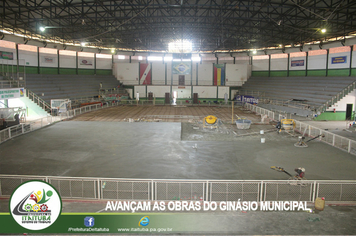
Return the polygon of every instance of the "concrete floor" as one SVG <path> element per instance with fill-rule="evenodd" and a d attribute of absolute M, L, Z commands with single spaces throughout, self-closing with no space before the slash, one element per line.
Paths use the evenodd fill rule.
<path fill-rule="evenodd" d="M 242 109 L 236 109 L 234 114 L 251 119 L 254 123 L 249 130 L 237 130 L 236 125 L 231 125 L 231 110 L 227 108 L 190 109 L 169 107 L 167 109 L 153 110 L 134 107 L 120 107 L 119 110 L 109 109 L 84 114 L 71 121 L 64 121 L 10 140 L 0 145 L 0 174 L 38 175 L 92 177 L 182 179 L 281 180 L 289 178 L 284 174 L 271 170 L 269 166 L 276 165 L 281 166 L 291 173 L 295 167 L 306 167 L 306 178 L 313 180 L 324 180 L 333 179 L 356 180 L 356 157 L 319 141 L 308 142 L 309 148 L 297 148 L 293 145 L 298 138 L 285 133 L 277 134 L 271 124 L 260 124 L 260 117 Z M 327 206 L 324 211 L 317 214 L 302 212 L 206 212 L 200 214 L 190 213 L 194 219 L 194 223 L 205 226 L 209 231 L 203 234 L 282 235 L 292 234 L 297 235 L 351 235 L 356 233 L 356 207 L 346 206 Z M 102 212 L 107 201 L 63 201 L 63 212 Z M 214 114 L 223 120 L 218 130 L 203 130 L 201 119 L 208 114 Z M 311 124 L 333 132 L 344 132 L 353 137 L 354 133 L 341 130 L 344 122 L 334 123 L 324 122 Z M 8 212 L 8 199 L 0 199 L 0 212 Z M 308 217 L 319 218 L 320 221 L 309 222 Z M 142 122 L 144 121 L 177 121 L 175 122 Z M 142 121 L 130 123 L 129 118 Z M 266 139 L 266 143 L 261 143 L 261 137 Z M 262 135 L 258 132 L 262 129 L 266 132 Z"/>
<path fill-rule="evenodd" d="M 104 122 L 64 121 L 31 133 L 17 137 L 2 144 L 0 151 L 0 174 L 20 174 L 61 176 L 133 178 L 182 179 L 225 179 L 240 180 L 287 179 L 288 175 L 270 170 L 270 166 L 275 165 L 284 167 L 288 171 L 292 172 L 294 168 L 302 166 L 306 169 L 306 178 L 314 180 L 333 179 L 356 180 L 356 158 L 352 155 L 317 141 L 310 142 L 308 148 L 297 148 L 293 145 L 298 139 L 288 134 L 270 133 L 239 137 L 231 141 L 182 141 L 181 123 L 157 122 Z M 266 138 L 266 142 L 261 144 L 261 137 Z"/>

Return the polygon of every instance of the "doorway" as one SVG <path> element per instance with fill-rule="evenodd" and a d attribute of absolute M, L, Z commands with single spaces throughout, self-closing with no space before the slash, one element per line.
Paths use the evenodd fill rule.
<path fill-rule="evenodd" d="M 183 85 L 184 87 L 185 83 L 185 75 L 179 75 L 179 78 L 178 85 Z"/>
<path fill-rule="evenodd" d="M 173 104 L 171 105 L 176 105 L 176 101 L 178 96 L 178 91 L 173 91 Z"/>
<path fill-rule="evenodd" d="M 351 120 L 352 116 L 353 104 L 347 104 L 346 111 L 346 120 Z"/>

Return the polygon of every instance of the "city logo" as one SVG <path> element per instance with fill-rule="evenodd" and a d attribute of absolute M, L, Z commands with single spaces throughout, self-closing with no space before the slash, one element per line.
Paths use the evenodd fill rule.
<path fill-rule="evenodd" d="M 10 199 L 10 213 L 16 222 L 21 226 L 27 229 L 32 230 L 41 230 L 46 228 L 53 224 L 57 219 L 61 212 L 62 206 L 61 199 L 57 191 L 49 184 L 42 181 L 37 180 L 26 182 L 17 187 L 17 188 L 13 193 Z"/>
<path fill-rule="evenodd" d="M 84 225 L 87 227 L 93 227 L 94 225 L 95 220 L 94 217 L 90 217 L 92 216 L 88 217 L 85 217 L 84 220 Z"/>
<path fill-rule="evenodd" d="M 149 224 L 150 220 L 149 221 L 149 216 L 145 216 L 141 218 L 138 224 L 138 226 L 141 226 L 139 227 L 143 226 L 147 226 Z"/>

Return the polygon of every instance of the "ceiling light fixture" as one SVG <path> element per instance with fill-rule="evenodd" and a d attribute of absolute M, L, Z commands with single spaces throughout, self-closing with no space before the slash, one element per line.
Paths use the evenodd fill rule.
<path fill-rule="evenodd" d="M 321 30 L 322 33 L 326 33 L 327 30 L 324 28 L 322 29 Z"/>

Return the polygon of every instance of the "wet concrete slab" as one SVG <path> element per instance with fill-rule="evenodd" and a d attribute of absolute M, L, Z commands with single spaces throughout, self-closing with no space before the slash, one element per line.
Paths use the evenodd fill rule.
<path fill-rule="evenodd" d="M 219 134 L 220 138 L 213 140 L 185 139 L 181 129 L 187 124 L 164 122 L 105 122 L 65 121 L 13 139 L 0 145 L 0 174 L 67 176 L 90 177 L 177 179 L 261 180 L 289 179 L 287 175 L 271 170 L 269 166 L 281 166 L 291 173 L 297 167 L 304 167 L 306 171 L 306 178 L 312 180 L 327 180 L 331 179 L 350 180 L 356 180 L 356 158 L 352 155 L 323 143 L 316 141 L 308 142 L 309 148 L 296 148 L 297 137 L 284 133 L 270 132 L 263 135 L 257 134 L 248 136 L 236 137 L 232 132 Z M 260 126 L 250 128 L 258 133 Z M 265 143 L 261 143 L 261 137 L 266 138 Z"/>

